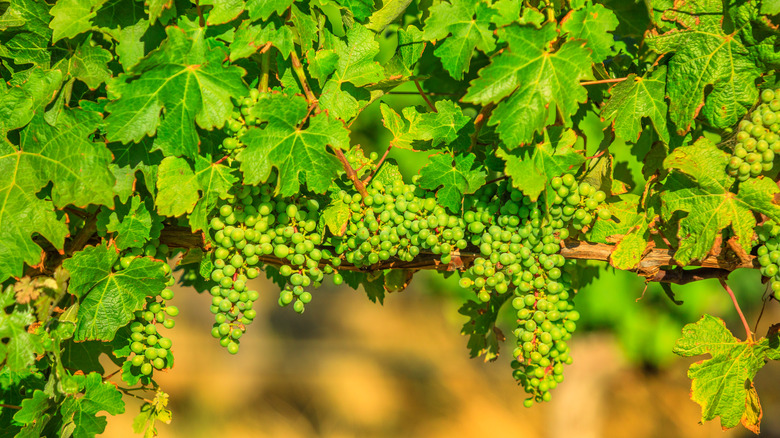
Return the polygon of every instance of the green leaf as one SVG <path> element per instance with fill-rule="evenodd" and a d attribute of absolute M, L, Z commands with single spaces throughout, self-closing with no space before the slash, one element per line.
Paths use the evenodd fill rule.
<path fill-rule="evenodd" d="M 739 243 L 748 253 L 751 249 L 756 221 L 753 210 L 764 214 L 775 220 L 780 219 L 780 206 L 773 202 L 774 194 L 780 191 L 773 182 L 764 178 L 753 179 L 741 184 L 737 195 L 730 190 L 735 181 L 725 171 L 730 155 L 720 150 L 708 140 L 702 138 L 691 146 L 678 147 L 664 161 L 664 168 L 675 171 L 667 178 L 661 197 L 663 218 L 669 220 L 676 210 L 689 213 L 679 221 L 679 246 L 674 257 L 679 263 L 686 264 L 695 259 L 702 259 L 708 255 L 721 231 L 729 225 Z"/>
<path fill-rule="evenodd" d="M 117 330 L 130 322 L 135 311 L 143 308 L 146 296 L 156 296 L 164 289 L 167 279 L 162 269 L 162 262 L 143 257 L 134 258 L 128 268 L 114 272 L 113 268 L 119 259 L 119 253 L 117 249 L 102 245 L 94 247 L 87 247 L 62 264 L 71 274 L 68 292 L 80 299 L 75 341 L 92 340 L 90 339 L 109 341 L 113 339 Z"/>
<path fill-rule="evenodd" d="M 651 120 L 656 131 L 661 139 L 668 143 L 669 137 L 666 121 L 668 106 L 664 99 L 666 84 L 666 66 L 661 66 L 649 77 L 639 77 L 631 73 L 625 81 L 619 83 L 610 89 L 611 97 L 602 110 L 601 117 L 606 120 L 612 120 L 613 129 L 618 136 L 629 141 L 635 142 L 640 136 L 642 129 L 642 118 L 646 117 Z"/>
<path fill-rule="evenodd" d="M 49 12 L 53 18 L 48 26 L 53 30 L 52 41 L 54 43 L 64 38 L 72 38 L 81 33 L 90 30 L 92 27 L 91 21 L 96 15 L 96 11 L 108 0 L 59 0 L 51 9 Z"/>
<path fill-rule="evenodd" d="M 129 71 L 147 52 L 146 47 L 153 48 L 160 42 L 156 34 L 154 38 L 146 34 L 151 24 L 144 9 L 144 4 L 136 0 L 109 0 L 97 13 L 94 23 L 96 28 L 112 37 L 116 43 L 115 50 L 118 59 L 125 71 Z"/>
<path fill-rule="evenodd" d="M 6 313 L 5 308 L 14 303 L 14 286 L 7 286 L 0 296 L 0 340 L 0 364 L 4 364 L 11 371 L 24 371 L 35 362 L 35 356 L 44 352 L 41 335 L 29 333 L 27 329 L 32 323 L 36 322 L 32 307 L 25 305 L 16 305 L 10 309 L 10 313 Z"/>
<path fill-rule="evenodd" d="M 331 203 L 323 212 L 323 219 L 325 224 L 330 230 L 333 235 L 338 236 L 342 236 L 345 230 L 351 216 L 351 211 L 348 205 L 339 199 Z"/>
<path fill-rule="evenodd" d="M 641 210 L 639 203 L 640 197 L 634 194 L 626 194 L 621 197 L 620 201 L 609 203 L 605 206 L 613 216 L 609 220 L 598 219 L 594 224 L 588 240 L 603 243 L 616 244 L 610 255 L 609 263 L 617 269 L 630 270 L 637 267 L 648 244 L 648 226 L 647 213 Z"/>
<path fill-rule="evenodd" d="M 306 119 L 308 112 L 306 101 L 300 96 L 289 97 L 279 94 L 271 94 L 258 101 L 253 113 L 259 122 L 269 122 L 264 128 L 251 128 L 240 139 L 247 146 L 237 157 L 240 162 L 245 184 L 255 184 L 267 181 L 271 174 L 272 166 L 278 169 L 276 190 L 283 196 L 291 196 L 299 191 L 301 173 L 305 178 L 307 188 L 317 193 L 324 193 L 342 168 L 338 160 L 326 150 L 328 145 L 337 150 L 348 148 L 349 133 L 341 122 L 330 117 L 324 112 L 308 118 L 308 126 L 304 129 L 300 124 Z"/>
<path fill-rule="evenodd" d="M 108 222 L 106 226 L 107 233 L 116 233 L 114 240 L 118 249 L 137 248 L 142 248 L 150 238 L 150 234 L 152 227 L 152 217 L 140 197 L 136 195 L 132 197 L 128 203 L 122 204 L 117 203 L 115 210 L 108 215 Z"/>
<path fill-rule="evenodd" d="M 733 336 L 721 319 L 705 314 L 698 322 L 685 325 L 683 329 L 683 336 L 677 340 L 673 352 L 684 357 L 710 354 L 711 358 L 691 365 L 688 371 L 688 377 L 692 380 L 691 399 L 702 407 L 702 422 L 714 419 L 718 415 L 723 429 L 736 427 L 745 415 L 750 425 L 755 425 L 756 434 L 760 417 L 760 403 L 753 387 L 753 380 L 756 374 L 772 356 L 777 354 L 777 349 L 770 346 L 770 339 L 762 338 L 756 341 L 741 341 Z"/>
<path fill-rule="evenodd" d="M 14 421 L 27 425 L 39 420 L 42 415 L 52 406 L 53 401 L 43 390 L 34 390 L 32 397 L 24 399 L 21 404 L 22 409 L 19 410 L 13 417 Z"/>
<path fill-rule="evenodd" d="M 535 202 L 547 186 L 547 181 L 552 178 L 567 173 L 575 173 L 585 160 L 581 153 L 573 149 L 577 136 L 571 129 L 549 128 L 545 133 L 545 138 L 543 142 L 534 146 L 522 147 L 510 151 L 504 148 L 496 149 L 496 156 L 502 158 L 506 163 L 505 173 L 512 178 L 512 184 Z"/>
<path fill-rule="evenodd" d="M 759 96 L 754 82 L 761 74 L 761 70 L 750 60 L 748 51 L 738 39 L 722 30 L 720 11 L 709 11 L 692 17 L 696 26 L 682 30 L 673 30 L 662 35 L 652 36 L 646 40 L 650 48 L 661 54 L 675 53 L 668 62 L 667 94 L 670 100 L 670 117 L 681 134 L 687 132 L 699 111 L 714 128 L 730 127 L 743 117 Z M 705 98 L 705 91 L 711 89 Z"/>
<path fill-rule="evenodd" d="M 160 17 L 163 14 L 165 9 L 169 9 L 175 6 L 173 0 L 146 0 L 145 3 L 148 7 L 149 18 L 151 23 L 154 24 Z"/>
<path fill-rule="evenodd" d="M 0 18 L 0 41 L 0 56 L 11 58 L 18 64 L 32 63 L 48 68 L 51 56 L 48 46 L 52 36 L 52 31 L 49 27 L 49 5 L 43 0 L 13 0 L 8 8 Z M 9 27 L 11 31 L 4 31 Z"/>
<path fill-rule="evenodd" d="M 385 296 L 384 279 L 384 272 L 382 271 L 368 273 L 353 271 L 341 271 L 341 275 L 343 276 L 345 283 L 349 285 L 353 289 L 357 290 L 358 286 L 362 285 L 367 296 L 370 301 L 376 303 L 377 301 L 382 305 Z"/>
<path fill-rule="evenodd" d="M 248 21 L 244 21 L 237 29 L 233 42 L 230 46 L 230 57 L 231 61 L 250 56 L 256 52 L 269 42 L 278 49 L 286 60 L 293 49 L 293 40 L 294 36 L 290 27 L 274 22 L 272 22 L 251 26 Z"/>
<path fill-rule="evenodd" d="M 474 163 L 476 156 L 472 154 L 463 155 L 461 154 L 453 156 L 447 153 L 432 156 L 429 162 L 420 172 L 419 187 L 436 191 L 436 197 L 439 204 L 447 208 L 454 213 L 461 212 L 463 195 L 473 193 L 485 183 L 486 172 Z"/>
<path fill-rule="evenodd" d="M 83 397 L 68 396 L 60 407 L 62 418 L 64 424 L 63 428 L 67 428 L 72 424 L 74 438 L 91 438 L 102 433 L 105 429 L 107 422 L 105 416 L 96 416 L 99 412 L 104 411 L 111 415 L 116 415 L 124 413 L 125 405 L 122 399 L 122 394 L 112 382 L 103 382 L 101 375 L 97 373 L 90 373 L 85 380 L 85 389 Z"/>
<path fill-rule="evenodd" d="M 405 107 L 403 111 L 404 121 L 397 113 L 384 103 L 380 104 L 384 125 L 392 132 L 394 137 L 389 144 L 402 149 L 424 149 L 435 148 L 443 143 L 451 149 L 456 149 L 457 144 L 470 143 L 470 135 L 474 129 L 470 118 L 464 115 L 460 106 L 449 100 L 442 100 L 435 103 L 436 112 L 425 112 L 421 113 L 417 107 Z"/>
<path fill-rule="evenodd" d="M 347 43 L 327 32 L 325 34 L 325 48 L 334 51 L 339 57 L 333 76 L 325 83 L 319 101 L 321 106 L 329 111 L 335 117 L 348 120 L 354 117 L 362 103 L 371 100 L 367 90 L 360 90 L 353 87 L 345 88 L 345 84 L 350 84 L 356 87 L 363 87 L 369 84 L 380 82 L 384 77 L 384 71 L 379 63 L 373 60 L 379 52 L 379 45 L 375 40 L 375 34 L 361 25 L 356 24 L 346 33 Z"/>
<path fill-rule="evenodd" d="M 492 296 L 489 302 L 485 303 L 468 300 L 457 312 L 469 318 L 461 330 L 461 334 L 469 337 L 467 345 L 470 351 L 470 358 L 484 356 L 485 362 L 494 361 L 499 357 L 500 342 L 504 340 L 504 336 L 495 324 L 500 309 L 503 305 L 512 295 L 510 292 L 505 294 Z"/>
<path fill-rule="evenodd" d="M 157 188 L 158 192 L 155 202 L 159 214 L 167 216 L 177 216 L 191 212 L 200 198 L 199 194 L 200 184 L 190 164 L 184 158 L 168 157 L 161 162 L 158 171 Z"/>
<path fill-rule="evenodd" d="M 316 51 L 314 49 L 310 49 L 307 53 L 307 59 L 308 63 L 307 70 L 312 77 L 318 80 L 319 86 L 322 87 L 328 76 L 335 71 L 339 58 L 339 56 L 332 50 L 324 49 Z"/>
<path fill-rule="evenodd" d="M 31 121 L 36 112 L 43 112 L 45 106 L 50 103 L 62 84 L 63 73 L 59 70 L 47 70 L 37 67 L 30 70 L 29 77 L 21 83 L 15 84 L 0 94 L 0 133 L 22 127 Z"/>
<path fill-rule="evenodd" d="M 112 91 L 121 97 L 106 106 L 109 116 L 105 119 L 107 135 L 110 141 L 139 142 L 144 136 L 157 134 L 154 143 L 155 149 L 161 149 L 166 156 L 184 156 L 195 158 L 198 154 L 199 139 L 194 124 L 203 129 L 221 128 L 233 110 L 232 98 L 239 99 L 246 95 L 247 89 L 242 80 L 244 72 L 240 67 L 222 65 L 226 55 L 219 47 L 208 48 L 202 35 L 190 40 L 180 28 L 169 26 L 166 30 L 168 38 L 162 45 L 134 66 L 130 75 L 120 75 L 121 80 L 112 82 Z M 164 110 L 166 116 L 161 120 L 161 114 Z"/>
<path fill-rule="evenodd" d="M 294 0 L 248 0 L 246 4 L 246 10 L 248 11 L 249 15 L 252 20 L 259 18 L 263 20 L 267 20 L 271 14 L 275 13 L 281 15 L 286 9 L 290 7 Z"/>
<path fill-rule="evenodd" d="M 451 2 L 442 2 L 430 8 L 430 16 L 425 22 L 423 38 L 430 41 L 446 39 L 443 43 L 437 45 L 434 54 L 441 59 L 442 65 L 454 79 L 459 80 L 463 78 L 463 73 L 468 72 L 471 59 L 476 48 L 485 53 L 492 52 L 496 46 L 493 31 L 490 27 L 494 16 L 499 14 L 483 1 L 461 0 L 448 0 Z"/>
<path fill-rule="evenodd" d="M 202 195 L 189 217 L 191 228 L 194 231 L 208 229 L 208 216 L 217 204 L 219 199 L 227 198 L 229 190 L 239 181 L 239 177 L 235 175 L 233 169 L 223 164 L 212 163 L 211 157 L 200 156 L 196 161 L 195 166 L 195 173 Z"/>
<path fill-rule="evenodd" d="M 510 98 L 497 105 L 489 121 L 489 126 L 497 125 L 496 131 L 509 148 L 532 141 L 535 133 L 543 128 L 549 115 L 557 113 L 566 125 L 571 123 L 570 117 L 587 98 L 587 91 L 579 84 L 582 79 L 592 78 L 590 52 L 577 41 L 566 41 L 554 52 L 550 52 L 551 43 L 558 37 L 555 27 L 550 24 L 538 30 L 531 27 L 511 26 L 498 30 L 499 38 L 509 44 L 509 49 L 494 58 L 489 66 L 481 70 L 478 78 L 473 81 L 463 101 L 484 105 L 490 102 L 497 102 L 511 94 Z"/>
<path fill-rule="evenodd" d="M 349 10 L 358 21 L 363 21 L 371 15 L 373 11 L 374 5 L 374 0 L 336 0 L 336 2 Z"/>
<path fill-rule="evenodd" d="M 761 2 L 761 6 L 760 10 L 761 14 L 771 15 L 775 15 L 780 14 L 780 0 L 765 0 Z"/>
<path fill-rule="evenodd" d="M 108 81 L 112 74 L 108 64 L 112 59 L 111 53 L 99 46 L 91 46 L 88 41 L 84 41 L 73 53 L 68 61 L 68 69 L 69 73 L 86 84 L 91 90 L 95 90 L 103 83 Z"/>
<path fill-rule="evenodd" d="M 599 4 L 592 4 L 589 0 L 583 9 L 570 11 L 561 21 L 562 30 L 575 39 L 581 39 L 586 41 L 585 47 L 591 49 L 593 62 L 600 62 L 615 54 L 614 46 L 616 41 L 611 33 L 615 30 L 619 23 L 618 19 L 612 11 Z"/>
<path fill-rule="evenodd" d="M 210 5 L 214 7 L 208 12 L 208 17 L 206 21 L 208 25 L 216 25 L 226 23 L 235 19 L 244 11 L 244 0 L 201 0 L 199 5 L 203 6 Z"/>
<path fill-rule="evenodd" d="M 21 146 L 16 146 L 5 140 L 0 140 L 0 196 L 5 200 L 0 209 L 0 238 L 4 243 L 0 248 L 0 281 L 12 275 L 21 277 L 23 261 L 33 266 L 41 260 L 41 249 L 31 238 L 32 233 L 38 233 L 58 248 L 62 248 L 68 231 L 67 226 L 55 216 L 53 207 L 63 207 L 69 204 L 84 206 L 91 204 L 110 205 L 113 201 L 113 176 L 108 168 L 112 156 L 105 145 L 88 140 L 88 136 L 94 132 L 100 119 L 99 114 L 80 110 L 65 109 L 54 127 L 45 122 L 42 115 L 36 115 L 28 126 L 22 130 L 20 136 Z M 41 199 L 37 196 L 38 192 L 51 182 L 51 201 Z"/>

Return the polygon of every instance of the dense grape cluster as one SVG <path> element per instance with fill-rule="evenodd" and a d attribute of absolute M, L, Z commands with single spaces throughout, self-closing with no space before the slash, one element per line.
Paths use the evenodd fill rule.
<path fill-rule="evenodd" d="M 780 225 L 771 220 L 766 222 L 756 229 L 759 239 L 762 244 L 757 248 L 757 260 L 760 266 L 760 271 L 763 276 L 769 279 L 770 285 L 774 298 L 780 300 Z"/>
<path fill-rule="evenodd" d="M 776 90 L 766 89 L 761 94 L 761 104 L 752 111 L 749 118 L 740 122 L 732 157 L 727 166 L 729 175 L 736 177 L 740 181 L 744 181 L 751 177 L 755 177 L 764 172 L 772 169 L 775 155 L 780 153 L 780 89 Z"/>
<path fill-rule="evenodd" d="M 572 363 L 567 343 L 576 327 L 579 314 L 573 309 L 571 281 L 569 275 L 561 270 L 567 261 L 559 254 L 562 242 L 569 234 L 567 226 L 570 220 L 578 230 L 594 221 L 594 214 L 606 215 L 605 210 L 597 209 L 606 196 L 586 183 L 578 184 L 571 175 L 551 180 L 552 187 L 557 190 L 548 215 L 540 202 L 533 202 L 508 184 L 493 190 L 486 190 L 479 195 L 471 209 L 464 214 L 472 244 L 479 248 L 480 255 L 460 280 L 460 286 L 474 289 L 480 301 L 487 302 L 496 294 L 513 293 L 512 305 L 516 312 L 517 324 L 514 334 L 517 339 L 513 362 L 514 376 L 531 396 L 525 403 L 528 407 L 535 402 L 546 401 L 551 398 L 550 390 L 563 380 L 563 364 Z"/>
<path fill-rule="evenodd" d="M 165 288 L 158 296 L 147 297 L 143 309 L 135 312 L 134 319 L 130 324 L 129 349 L 133 354 L 127 358 L 125 367 L 130 367 L 133 374 L 151 378 L 153 371 L 170 368 L 173 364 L 173 356 L 171 352 L 172 341 L 158 332 L 158 324 L 167 329 L 171 329 L 175 326 L 175 322 L 172 318 L 178 315 L 178 308 L 167 303 L 175 296 L 171 289 Z M 170 253 L 168 247 L 153 238 L 144 248 L 130 248 L 126 254 L 120 258 L 114 270 L 127 269 L 134 258 L 144 256 L 159 258 L 165 261 Z M 175 281 L 172 275 L 170 266 L 165 262 L 161 267 L 167 278 L 166 286 L 172 286 Z"/>
<path fill-rule="evenodd" d="M 240 137 L 247 131 L 248 127 L 255 125 L 257 121 L 252 114 L 252 109 L 257 102 L 260 96 L 260 92 L 256 89 L 251 89 L 249 96 L 244 98 L 239 102 L 239 106 L 235 109 L 226 123 L 226 130 L 230 135 L 224 139 L 221 146 L 225 153 L 229 156 L 234 157 L 246 147 L 240 140 Z"/>
<path fill-rule="evenodd" d="M 251 305 L 259 294 L 245 289 L 247 280 L 257 277 L 264 260 L 278 266 L 278 275 L 270 265 L 264 268 L 283 282 L 278 304 L 291 305 L 300 314 L 313 296 L 306 288 L 319 286 L 326 274 L 333 274 L 334 283 L 339 284 L 344 280 L 339 272 L 343 262 L 353 269 L 369 269 L 389 260 L 412 261 L 422 253 L 435 256 L 443 264 L 448 265 L 463 252 L 480 253 L 460 279 L 461 286 L 472 289 L 480 301 L 488 302 L 494 297 L 510 293 L 517 318 L 514 376 L 531 396 L 525 404 L 550 400 L 550 392 L 563 378 L 563 365 L 571 363 L 568 344 L 579 317 L 572 304 L 573 293 L 570 276 L 563 269 L 566 261 L 560 253 L 562 241 L 569 236 L 570 228 L 581 230 L 590 226 L 597 217 L 608 218 L 610 213 L 600 207 L 607 195 L 584 182 L 579 184 L 571 174 L 551 179 L 552 193 L 547 197 L 548 206 L 542 201 L 532 201 L 506 181 L 488 185 L 464 199 L 462 213 L 454 214 L 438 204 L 434 193 L 396 179 L 373 180 L 362 195 L 345 189 L 331 194 L 331 205 L 343 209 L 345 221 L 340 231 L 326 234 L 322 231 L 319 201 L 304 196 L 291 198 L 274 197 L 272 186 L 243 187 L 220 205 L 211 221 L 211 236 L 214 243 L 212 280 L 219 283 L 210 290 L 213 296 L 212 311 L 217 315 L 213 333 L 232 354 L 238 350 L 238 340 L 255 315 Z M 328 245 L 323 245 L 323 237 L 328 238 Z"/>

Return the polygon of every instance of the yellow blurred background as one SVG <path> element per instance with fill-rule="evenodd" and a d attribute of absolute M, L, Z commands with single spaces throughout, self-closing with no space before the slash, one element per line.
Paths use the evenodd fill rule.
<path fill-rule="evenodd" d="M 738 429 L 722 433 L 718 420 L 699 425 L 700 407 L 688 399 L 690 384 L 685 371 L 694 358 L 664 360 L 662 366 L 648 366 L 629 359 L 615 336 L 604 331 L 579 329 L 571 343 L 574 364 L 565 370 L 565 381 L 553 391 L 553 401 L 527 409 L 521 406 L 526 394 L 513 381 L 508 357 L 512 351 L 511 326 L 503 327 L 509 338 L 499 359 L 494 364 L 468 358 L 466 339 L 458 333 L 466 318 L 456 312 L 462 302 L 451 281 L 441 281 L 421 272 L 406 291 L 387 295 L 384 305 L 371 303 L 361 291 L 324 286 L 316 291 L 303 316 L 277 306 L 278 287 L 267 280 L 256 280 L 262 298 L 255 303 L 259 315 L 241 340 L 241 351 L 233 357 L 211 337 L 210 295 L 178 287 L 173 303 L 181 309 L 175 329 L 167 331 L 174 344 L 175 366 L 170 372 L 155 374 L 160 385 L 170 395 L 173 423 L 158 427 L 162 437 L 296 437 L 402 437 L 407 438 L 500 437 L 732 437 L 753 435 Z M 780 365 L 771 362 L 759 373 L 756 384 L 764 407 L 763 436 L 780 436 Z M 132 421 L 141 403 L 126 396 L 127 413 L 109 419 L 106 437 L 132 437 Z M 608 294 L 629 296 L 638 313 L 651 313 L 650 296 L 633 303 L 642 294 L 641 281 L 628 290 L 606 290 Z M 679 299 L 695 299 L 694 293 L 726 297 L 716 281 L 702 283 Z M 759 333 L 779 317 L 777 302 L 768 305 Z M 750 306 L 745 313 L 754 322 L 761 306 Z M 718 297 L 713 308 L 734 314 Z M 661 347 L 671 352 L 674 339 Z M 742 325 L 730 326 L 737 337 Z"/>

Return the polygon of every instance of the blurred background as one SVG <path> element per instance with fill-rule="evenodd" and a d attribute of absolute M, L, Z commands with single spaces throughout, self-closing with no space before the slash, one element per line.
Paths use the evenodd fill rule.
<path fill-rule="evenodd" d="M 694 360 L 677 358 L 670 352 L 683 324 L 696 321 L 703 312 L 729 317 L 735 313 L 725 292 L 715 280 L 675 288 L 676 297 L 685 303 L 675 307 L 658 287 L 651 286 L 639 301 L 645 283 L 634 274 L 604 270 L 598 282 L 581 290 L 575 301 L 584 319 L 570 345 L 575 362 L 565 370 L 565 381 L 553 391 L 553 401 L 526 409 L 521 404 L 526 395 L 512 380 L 508 357 L 511 353 L 511 338 L 496 363 L 467 358 L 466 338 L 458 334 L 466 318 L 456 313 L 464 298 L 453 277 L 447 281 L 429 273 L 418 273 L 407 291 L 387 295 L 384 305 L 371 303 L 361 291 L 323 285 L 302 316 L 275 304 L 279 289 L 268 281 L 259 282 L 258 316 L 242 338 L 240 354 L 232 356 L 211 337 L 210 295 L 179 288 L 173 301 L 181 310 L 175 329 L 167 331 L 174 343 L 175 365 L 171 372 L 155 374 L 162 388 L 170 394 L 170 408 L 174 411 L 173 424 L 159 428 L 162 437 L 427 437 L 668 437 L 751 436 L 740 428 L 723 433 L 717 421 L 699 425 L 700 407 L 688 399 L 690 384 L 685 371 Z M 758 374 L 756 386 L 764 408 L 761 437 L 780 436 L 780 365 L 771 362 Z M 729 280 L 751 323 L 758 317 L 762 289 L 756 271 L 736 271 Z M 110 418 L 105 437 L 128 437 L 140 402 L 126 396 L 127 414 Z M 768 304 L 757 333 L 764 334 L 769 321 L 778 321 L 778 304 Z M 511 334 L 511 315 L 501 315 L 504 333 Z M 728 325 L 737 336 L 743 336 L 741 325 L 731 317 Z"/>

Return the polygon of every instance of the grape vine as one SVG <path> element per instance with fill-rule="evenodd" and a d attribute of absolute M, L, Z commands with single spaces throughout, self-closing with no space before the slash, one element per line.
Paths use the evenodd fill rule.
<path fill-rule="evenodd" d="M 686 324 L 671 351 L 680 356 L 712 356 L 690 366 L 691 399 L 702 406 L 702 420 L 759 432 L 762 410 L 753 379 L 767 361 L 780 359 L 777 329 L 756 334 L 727 279 L 736 268 L 757 268 L 764 283 L 754 285 L 766 308 L 780 302 L 780 171 L 780 104 L 777 5 L 770 1 L 702 2 L 652 0 L 643 4 L 588 0 L 496 0 L 280 1 L 97 0 L 86 6 L 75 0 L 0 0 L 0 282 L 0 429 L 9 436 L 97 436 L 106 428 L 101 412 L 123 414 L 126 396 L 144 400 L 133 429 L 151 438 L 172 418 L 167 395 L 155 380 L 162 372 L 174 372 L 175 286 L 178 300 L 192 291 L 211 296 L 212 337 L 231 354 L 238 354 L 249 324 L 258 319 L 259 279 L 268 278 L 280 287 L 272 299 L 300 314 L 326 297 L 317 290 L 327 282 L 365 291 L 370 300 L 382 303 L 387 292 L 404 289 L 420 269 L 454 277 L 470 298 L 460 307 L 470 356 L 493 360 L 505 351 L 499 314 L 510 314 L 511 375 L 527 394 L 526 407 L 551 400 L 578 352 L 570 350 L 589 315 L 578 304 L 581 286 L 599 280 L 582 266 L 631 271 L 651 282 L 680 284 L 716 278 L 745 332 L 744 340 L 732 335 L 722 319 L 708 314 Z M 107 355 L 115 369 L 105 369 L 99 356 Z"/>

